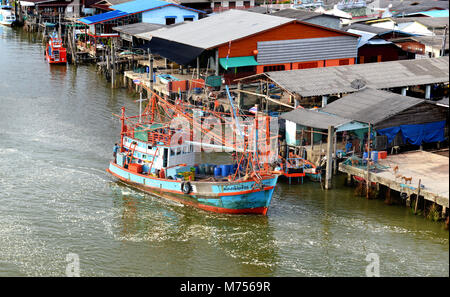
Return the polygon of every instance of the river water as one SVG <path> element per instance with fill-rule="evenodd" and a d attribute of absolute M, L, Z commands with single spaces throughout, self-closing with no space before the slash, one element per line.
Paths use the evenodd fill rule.
<path fill-rule="evenodd" d="M 398 206 L 387 206 L 383 202 L 354 197 L 352 188 L 343 187 L 343 178 L 336 178 L 337 189 L 323 192 L 318 183 L 306 182 L 302 185 L 280 183 L 277 187 L 267 216 L 238 216 L 209 213 L 158 199 L 118 183 L 104 172 L 112 155 L 112 145 L 118 140 L 119 122 L 111 113 L 120 113 L 120 107 L 125 106 L 129 115 L 138 113 L 137 97 L 123 89 L 112 90 L 107 82 L 95 72 L 95 66 L 48 66 L 43 57 L 44 47 L 36 37 L 16 29 L 0 26 L 0 276 L 65 276 L 69 253 L 79 256 L 81 276 L 366 276 L 367 254 L 378 254 L 380 276 L 449 276 L 449 234 L 442 225 L 411 214 L 409 209 Z"/>

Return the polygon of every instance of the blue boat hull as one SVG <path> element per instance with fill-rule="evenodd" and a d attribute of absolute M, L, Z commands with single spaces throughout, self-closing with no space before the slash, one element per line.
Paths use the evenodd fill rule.
<path fill-rule="evenodd" d="M 278 175 L 273 175 L 262 179 L 259 185 L 254 181 L 215 182 L 205 181 L 190 181 L 192 192 L 185 194 L 182 190 L 182 181 L 163 179 L 137 173 L 130 171 L 112 162 L 111 161 L 108 172 L 122 181 L 134 187 L 162 198 L 173 200 L 205 210 L 222 213 L 247 214 L 266 214 L 278 179 Z"/>

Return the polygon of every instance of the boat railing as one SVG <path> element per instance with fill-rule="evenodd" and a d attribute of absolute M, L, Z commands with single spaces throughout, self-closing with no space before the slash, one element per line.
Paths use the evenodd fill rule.
<path fill-rule="evenodd" d="M 170 143 L 171 137 L 170 133 L 169 135 L 164 133 L 154 132 L 149 132 L 148 135 L 148 141 L 154 143 L 162 143 L 165 145 L 169 145 Z"/>

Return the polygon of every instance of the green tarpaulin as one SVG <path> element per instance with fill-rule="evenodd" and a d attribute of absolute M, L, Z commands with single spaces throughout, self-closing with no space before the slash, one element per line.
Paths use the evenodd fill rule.
<path fill-rule="evenodd" d="M 242 57 L 229 57 L 227 62 L 227 58 L 220 58 L 219 61 L 221 66 L 225 69 L 236 67 L 251 66 L 257 66 L 258 64 L 253 56 L 246 56 Z"/>

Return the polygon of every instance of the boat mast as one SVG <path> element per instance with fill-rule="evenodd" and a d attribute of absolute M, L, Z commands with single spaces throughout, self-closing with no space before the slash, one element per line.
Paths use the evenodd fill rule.
<path fill-rule="evenodd" d="M 125 132 L 125 107 L 122 107 L 121 110 L 121 118 L 120 116 L 121 124 L 121 139 L 120 148 L 120 152 L 124 152 L 123 141 L 124 136 Z"/>

